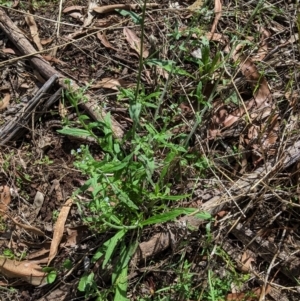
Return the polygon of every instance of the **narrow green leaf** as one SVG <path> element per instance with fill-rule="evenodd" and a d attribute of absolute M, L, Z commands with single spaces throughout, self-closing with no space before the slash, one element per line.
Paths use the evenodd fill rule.
<path fill-rule="evenodd" d="M 130 261 L 131 258 L 135 252 L 138 246 L 138 241 L 135 242 L 129 245 L 129 246 L 123 241 L 120 249 L 120 253 L 119 260 L 113 272 L 112 277 L 112 283 L 116 286 L 116 290 L 114 300 L 117 301 L 121 300 L 125 301 L 129 301 L 126 297 L 127 293 L 128 282 L 127 278 L 128 270 L 128 265 Z"/>
<path fill-rule="evenodd" d="M 185 194 L 187 195 L 172 195 L 174 196 L 170 195 L 150 195 L 149 198 L 151 200 L 158 200 L 156 199 L 167 200 L 174 201 L 181 200 L 185 198 L 190 197 L 190 194 Z"/>
<path fill-rule="evenodd" d="M 140 223 L 143 226 L 154 224 L 161 223 L 174 219 L 180 215 L 185 214 L 183 215 L 193 214 L 198 209 L 190 208 L 178 208 L 180 209 L 175 209 L 171 211 L 153 216 L 146 220 Z M 194 215 L 201 219 L 210 219 L 211 217 L 211 215 L 207 213 L 201 212 L 197 213 Z"/>
<path fill-rule="evenodd" d="M 90 137 L 91 135 L 89 131 L 82 129 L 66 127 L 62 128 L 64 129 L 58 130 L 56 131 L 59 133 L 65 135 L 69 135 L 77 137 L 81 137 L 83 138 Z"/>
<path fill-rule="evenodd" d="M 111 187 L 116 195 L 117 195 L 118 199 L 128 207 L 135 210 L 138 210 L 138 208 L 130 198 L 124 191 L 117 188 L 113 185 Z"/>
<path fill-rule="evenodd" d="M 121 272 L 118 277 L 116 285 L 116 290 L 114 298 L 114 301 L 128 301 L 130 300 L 126 297 L 127 293 L 128 282 L 127 279 L 128 270 L 128 266 L 125 266 L 121 271 Z"/>
<path fill-rule="evenodd" d="M 175 210 L 153 216 L 142 222 L 141 223 L 142 227 L 143 226 L 154 224 L 161 223 L 171 220 L 172 220 L 179 216 L 179 215 L 184 214 L 184 211 L 179 209 L 175 209 Z"/>
<path fill-rule="evenodd" d="M 126 16 L 130 17 L 135 24 L 141 24 L 141 20 L 142 20 L 140 16 L 132 11 L 129 11 L 121 9 L 115 9 L 117 12 L 123 16 L 128 17 Z"/>
<path fill-rule="evenodd" d="M 189 73 L 183 69 L 182 69 L 175 65 L 175 62 L 171 60 L 163 60 L 153 59 L 149 59 L 145 62 L 150 66 L 158 66 L 163 69 L 170 73 L 172 72 L 174 74 L 186 76 L 194 78 L 193 77 L 190 73 Z"/>
<path fill-rule="evenodd" d="M 127 162 L 113 161 L 114 162 L 107 163 L 101 166 L 101 172 L 105 173 L 109 173 L 121 170 L 127 166 L 128 164 Z"/>
<path fill-rule="evenodd" d="M 126 230 L 125 229 L 121 229 L 123 230 L 118 231 L 114 236 L 105 243 L 107 247 L 107 249 L 105 253 L 104 260 L 102 266 L 104 268 L 106 264 L 107 264 L 111 257 L 116 247 L 119 242 L 120 239 L 126 234 Z"/>

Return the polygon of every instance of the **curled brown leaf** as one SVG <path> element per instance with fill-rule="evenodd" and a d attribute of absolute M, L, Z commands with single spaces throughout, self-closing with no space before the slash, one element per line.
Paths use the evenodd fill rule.
<path fill-rule="evenodd" d="M 81 11 L 86 7 L 84 6 L 71 6 L 66 8 L 61 12 L 65 13 L 69 13 L 75 11 Z"/>
<path fill-rule="evenodd" d="M 4 214 L 8 211 L 8 207 L 11 201 L 11 195 L 9 186 L 5 185 L 3 186 L 1 186 L 0 199 L 0 214 L 3 219 L 6 219 L 6 214 Z"/>
<path fill-rule="evenodd" d="M 0 102 L 0 111 L 4 110 L 9 105 L 10 99 L 10 94 L 6 94 L 2 100 Z"/>
<path fill-rule="evenodd" d="M 221 0 L 215 0 L 215 4 L 214 8 L 215 14 L 215 18 L 211 29 L 211 33 L 214 34 L 216 30 L 217 26 L 218 23 L 221 17 L 222 13 L 222 5 Z"/>
<path fill-rule="evenodd" d="M 91 86 L 92 89 L 103 88 L 111 89 L 115 90 L 119 90 L 120 87 L 127 88 L 134 87 L 135 85 L 136 84 L 125 81 L 121 79 L 108 78 L 104 78 L 99 81 L 96 82 L 92 85 Z"/>
<path fill-rule="evenodd" d="M 1 257 L 0 260 L 0 273 L 7 277 L 8 278 L 16 278 L 21 279 L 31 284 L 36 286 L 46 284 L 47 282 L 46 277 L 47 273 L 43 272 L 42 267 L 41 267 L 33 261 L 20 261 L 12 260 L 5 258 Z"/>
<path fill-rule="evenodd" d="M 27 15 L 25 18 L 26 22 L 30 29 L 30 32 L 31 36 L 39 51 L 43 50 L 43 47 L 40 40 L 38 32 L 38 28 L 34 18 L 32 15 Z"/>
<path fill-rule="evenodd" d="M 137 52 L 140 56 L 141 50 L 141 41 L 140 39 L 133 30 L 130 29 L 125 27 L 123 31 L 126 38 L 131 48 Z M 142 57 L 145 58 L 146 58 L 149 56 L 149 52 L 146 48 L 144 44 L 143 46 L 142 53 Z"/>
<path fill-rule="evenodd" d="M 113 11 L 117 9 L 121 9 L 132 10 L 142 7 L 138 4 L 112 4 L 114 5 L 98 6 L 93 8 L 94 11 L 98 13 L 103 13 L 101 14 L 107 13 Z M 147 8 L 152 7 L 158 7 L 159 5 L 160 4 L 152 3 L 148 3 L 146 4 Z"/>
<path fill-rule="evenodd" d="M 65 223 L 71 207 L 73 203 L 73 199 L 68 199 L 62 208 L 57 219 L 54 230 L 52 242 L 51 243 L 48 264 L 49 265 L 56 255 L 58 250 L 59 245 L 63 236 L 64 228 Z"/>
<path fill-rule="evenodd" d="M 108 41 L 105 33 L 102 33 L 102 35 L 99 31 L 97 34 L 97 37 L 103 45 L 107 48 L 112 49 L 116 51 L 117 51 L 117 49 L 113 47 L 113 45 Z"/>

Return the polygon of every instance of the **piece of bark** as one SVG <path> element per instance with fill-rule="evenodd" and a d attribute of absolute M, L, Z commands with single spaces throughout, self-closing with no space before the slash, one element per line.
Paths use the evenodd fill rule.
<path fill-rule="evenodd" d="M 52 75 L 57 74 L 59 78 L 59 84 L 65 89 L 69 89 L 69 87 L 66 83 L 66 79 L 70 82 L 70 80 L 66 78 L 51 66 L 41 55 L 37 53 L 37 52 L 15 24 L 11 20 L 6 14 L 4 10 L 0 7 L 0 27 L 3 32 L 7 35 L 10 40 L 19 50 L 22 54 L 27 55 L 31 55 L 27 57 L 31 62 L 36 69 L 45 79 L 49 79 Z M 87 101 L 82 103 L 81 106 L 93 120 L 104 120 L 107 113 L 93 100 L 86 93 Z M 111 116 L 111 122 L 112 126 L 113 134 L 115 138 L 122 138 L 124 134 L 120 124 Z M 73 90 L 75 91 L 81 88 L 73 81 L 71 81 Z"/>
<path fill-rule="evenodd" d="M 38 120 L 42 116 L 42 112 L 46 112 L 54 103 L 61 95 L 62 87 L 47 100 L 43 104 L 43 99 L 46 94 L 50 89 L 54 83 L 58 79 L 57 75 L 54 75 L 48 79 L 48 80 L 40 89 L 30 101 L 18 112 L 15 115 L 12 119 L 0 127 L 0 145 L 4 145 L 13 140 L 15 140 L 22 136 L 27 129 L 29 124 L 34 117 L 34 121 Z M 33 111 L 36 113 L 32 116 Z"/>

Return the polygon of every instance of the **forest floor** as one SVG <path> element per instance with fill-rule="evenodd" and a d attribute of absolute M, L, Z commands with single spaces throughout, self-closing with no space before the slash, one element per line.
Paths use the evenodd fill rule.
<path fill-rule="evenodd" d="M 136 0 L 60 1 L 0 1 L 0 146 L 0 300 L 139 300 L 191 300 L 236 301 L 265 300 L 298 301 L 300 297 L 300 170 L 299 100 L 300 11 L 298 1 L 230 0 L 140 1 Z"/>

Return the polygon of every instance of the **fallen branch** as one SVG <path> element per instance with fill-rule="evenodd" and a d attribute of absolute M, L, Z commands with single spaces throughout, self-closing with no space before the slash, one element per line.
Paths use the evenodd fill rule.
<path fill-rule="evenodd" d="M 46 61 L 43 58 L 39 53 L 38 55 L 34 48 L 15 24 L 11 20 L 6 14 L 4 10 L 0 7 L 0 28 L 8 37 L 14 45 L 18 48 L 21 53 L 25 55 L 31 54 L 33 55 L 28 58 L 39 73 L 46 79 L 48 79 L 52 76 L 56 74 L 58 77 L 60 86 L 67 90 L 69 88 L 66 79 L 70 81 L 61 74 L 56 70 Z M 81 104 L 81 106 L 93 120 L 104 120 L 106 113 L 101 107 L 97 105 L 95 101 L 90 98 L 89 95 L 86 95 L 87 101 Z M 122 138 L 124 134 L 120 124 L 115 120 L 111 116 L 111 121 L 113 133 L 116 138 Z M 81 88 L 72 81 L 73 92 Z"/>
<path fill-rule="evenodd" d="M 54 93 L 44 104 L 42 100 L 46 94 L 58 78 L 58 75 L 53 75 L 40 89 L 36 94 L 20 112 L 17 112 L 13 119 L 9 121 L 0 128 L 0 145 L 4 145 L 13 140 L 17 139 L 21 136 L 28 125 L 32 120 L 32 116 L 36 122 L 41 116 L 42 112 L 46 112 L 61 96 L 61 88 L 55 93 Z"/>

